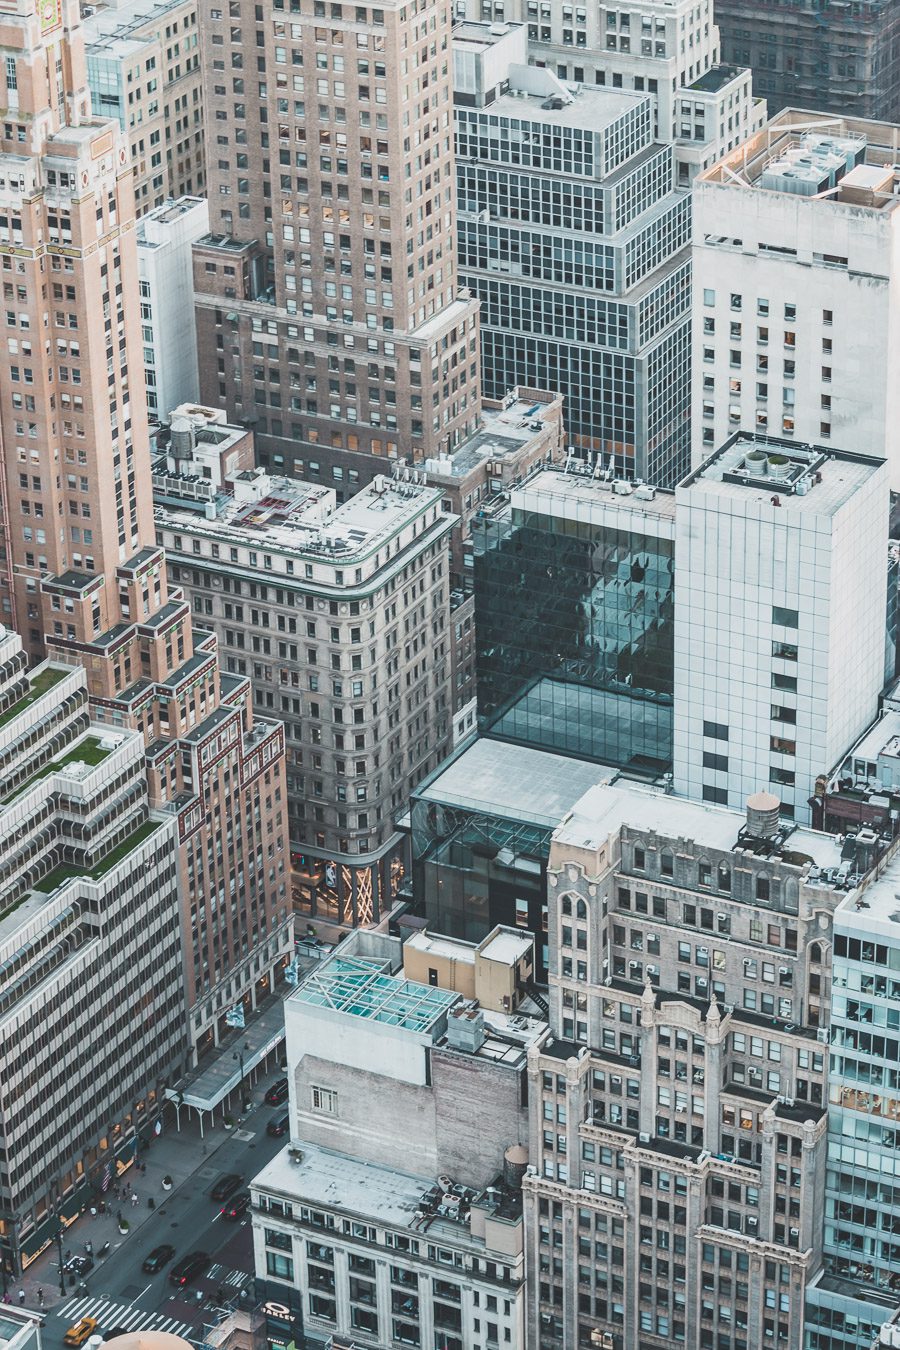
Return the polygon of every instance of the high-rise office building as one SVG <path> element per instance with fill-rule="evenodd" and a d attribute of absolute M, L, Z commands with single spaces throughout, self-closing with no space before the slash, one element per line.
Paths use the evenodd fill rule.
<path fill-rule="evenodd" d="M 696 178 L 693 194 L 694 238 L 693 417 L 694 463 L 741 428 L 889 459 L 892 488 L 900 488 L 900 382 L 895 378 L 900 356 L 900 249 L 900 197 L 896 192 L 897 126 L 801 112 L 782 112 L 742 147 Z"/>
<path fill-rule="evenodd" d="M 2 627 L 0 634 L 0 1052 L 3 1065 L 0 1104 L 5 1160 L 0 1177 L 0 1257 L 5 1275 L 16 1275 L 51 1242 L 61 1224 L 72 1221 L 101 1185 L 104 1172 L 133 1158 L 138 1131 L 157 1111 L 161 1090 L 181 1071 L 187 1048 L 175 817 L 150 806 L 142 735 L 137 731 L 92 723 L 85 670 L 51 660 L 29 672 L 19 636 Z"/>
<path fill-rule="evenodd" d="M 831 980 L 828 1151 L 824 1208 L 824 1270 L 807 1295 L 807 1345 L 810 1350 L 868 1350 L 879 1327 L 900 1302 L 900 1223 L 897 1216 L 900 1201 L 896 1141 L 900 1102 L 898 1098 L 898 999 L 900 995 L 900 931 L 897 895 L 900 865 L 896 854 L 866 888 L 861 901 L 850 895 L 834 913 Z M 869 847 L 883 847 L 884 840 L 868 829 Z"/>
<path fill-rule="evenodd" d="M 478 424 L 480 400 L 477 305 L 459 286 L 456 263 L 450 0 L 384 0 L 379 5 L 340 3 L 287 4 L 279 0 L 272 15 L 236 2 L 220 10 L 203 7 L 201 24 L 207 53 L 205 84 L 211 236 L 195 248 L 195 283 L 203 401 L 226 409 L 230 422 L 253 423 L 262 452 L 302 447 L 302 456 L 357 473 L 362 486 L 398 455 L 415 464 L 452 451 Z"/>
<path fill-rule="evenodd" d="M 283 719 L 288 748 L 287 803 L 296 905 L 307 914 L 348 924 L 377 922 L 389 911 L 405 869 L 405 837 L 395 828 L 412 788 L 441 761 L 451 745 L 450 602 L 448 540 L 457 518 L 442 510 L 443 491 L 399 478 L 379 477 L 338 507 L 334 488 L 246 469 L 239 445 L 248 433 L 223 424 L 223 413 L 194 407 L 174 411 L 170 437 L 154 463 L 157 542 L 167 550 L 172 578 L 181 583 L 198 619 L 217 634 L 226 672 L 251 681 L 257 711 Z"/>
<path fill-rule="evenodd" d="M 283 732 L 280 724 L 253 719 L 248 680 L 220 675 L 215 636 L 194 629 L 183 594 L 168 585 L 162 551 L 154 544 L 131 161 L 126 137 L 114 122 L 91 115 L 78 4 L 62 0 L 54 7 L 8 0 L 0 14 L 0 41 L 8 93 L 0 143 L 9 168 L 3 180 L 4 295 L 17 330 L 0 352 L 0 417 L 3 487 L 0 614 L 21 633 L 28 654 L 85 668 L 93 718 L 112 729 L 139 729 L 146 742 L 149 801 L 176 818 L 190 1038 L 195 1053 L 217 1039 L 230 1005 L 245 1001 L 248 1007 L 271 988 L 292 937 L 286 897 L 286 842 Z"/>
<path fill-rule="evenodd" d="M 676 791 L 693 799 L 738 807 L 763 782 L 782 800 L 782 816 L 808 823 L 815 785 L 875 717 L 884 680 L 889 497 L 888 469 L 884 461 L 778 438 L 737 433 L 676 489 L 674 664 L 674 780 Z"/>
<path fill-rule="evenodd" d="M 663 772 L 671 763 L 672 735 L 675 501 L 673 495 L 550 468 L 537 473 L 511 494 L 509 510 L 475 523 L 473 534 L 479 730 L 493 737 L 651 774 Z"/>
<path fill-rule="evenodd" d="M 205 191 L 202 91 L 197 0 L 102 0 L 81 7 L 92 108 L 97 116 L 115 118 L 128 137 L 134 171 L 136 212 L 139 216 L 170 199 Z"/>
<path fill-rule="evenodd" d="M 756 91 L 767 100 L 772 113 L 791 107 L 807 107 L 842 115 L 900 121 L 900 9 L 894 0 L 864 0 L 849 7 L 840 0 L 801 0 L 797 3 L 748 3 L 744 0 L 715 0 L 715 15 L 719 25 L 724 60 L 751 67 Z"/>
<path fill-rule="evenodd" d="M 698 168 L 706 167 L 758 128 L 765 113 L 764 101 L 754 97 L 747 64 L 722 65 L 712 0 L 634 0 L 626 5 L 604 1 L 595 8 L 587 5 L 556 5 L 547 0 L 455 0 L 456 17 L 498 24 L 512 20 L 527 26 L 530 60 L 567 83 L 650 95 L 655 139 L 673 143 L 679 184 L 687 184 Z"/>
<path fill-rule="evenodd" d="M 550 70 L 529 66 L 525 26 L 466 22 L 454 30 L 459 266 L 463 282 L 480 298 L 484 394 L 497 399 L 516 384 L 562 391 L 569 440 L 581 453 L 594 452 L 630 475 L 671 487 L 690 463 L 690 198 L 675 188 L 672 147 L 654 143 L 652 98 L 647 94 L 565 86 Z"/>
<path fill-rule="evenodd" d="M 749 1350 L 775 1345 L 797 1350 L 803 1345 L 805 1291 L 822 1266 L 827 1130 L 829 959 L 833 913 L 865 895 L 857 888 L 883 851 L 860 838 L 842 841 L 779 821 L 779 802 L 765 792 L 749 798 L 746 815 L 625 784 L 592 788 L 555 831 L 549 863 L 550 1035 L 530 1056 L 530 1172 L 524 1180 L 529 1307 L 526 1344 L 533 1350 L 595 1346 Z"/>

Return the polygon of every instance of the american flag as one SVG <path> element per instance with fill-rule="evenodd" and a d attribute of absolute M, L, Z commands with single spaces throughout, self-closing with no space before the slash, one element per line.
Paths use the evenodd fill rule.
<path fill-rule="evenodd" d="M 111 1164 L 107 1163 L 104 1169 L 101 1182 L 101 1189 L 103 1193 L 107 1192 L 111 1184 L 111 1177 L 112 1173 Z"/>

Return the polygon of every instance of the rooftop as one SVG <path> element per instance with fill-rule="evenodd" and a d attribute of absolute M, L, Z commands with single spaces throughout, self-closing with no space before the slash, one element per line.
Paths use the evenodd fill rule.
<path fill-rule="evenodd" d="M 809 110 L 783 109 L 756 134 L 698 176 L 698 183 L 712 183 L 741 190 L 755 189 L 813 200 L 819 209 L 839 209 L 846 205 L 891 211 L 900 205 L 900 197 L 895 192 L 900 176 L 896 164 L 896 126 L 866 119 L 846 118 Z M 879 172 L 860 174 L 854 171 L 861 167 Z"/>
<path fill-rule="evenodd" d="M 835 912 L 835 925 L 844 929 L 860 930 L 880 935 L 894 946 L 900 946 L 900 848 L 896 845 L 880 873 L 843 900 Z"/>
<path fill-rule="evenodd" d="M 443 477 L 462 478 L 487 460 L 498 460 L 517 453 L 545 429 L 542 414 L 548 403 L 546 394 L 542 400 L 520 396 L 516 390 L 509 393 L 499 408 L 482 407 L 482 425 L 450 455 L 426 460 L 424 466 L 428 473 Z"/>
<path fill-rule="evenodd" d="M 552 829 L 591 786 L 615 774 L 615 769 L 520 745 L 479 737 L 446 766 L 417 796 L 422 799 L 498 817 L 527 822 Z"/>
<path fill-rule="evenodd" d="M 885 461 L 875 457 L 861 456 L 779 438 L 741 431 L 735 434 L 676 488 L 676 501 L 686 501 L 698 491 L 718 497 L 730 497 L 767 506 L 779 507 L 788 515 L 833 516 L 877 473 L 884 468 Z"/>
<path fill-rule="evenodd" d="M 610 471 L 602 469 L 602 460 L 594 468 L 582 461 L 573 461 L 565 467 L 546 467 L 535 473 L 512 494 L 511 507 L 606 525 L 616 524 L 618 528 L 630 528 L 667 538 L 674 538 L 675 494 L 670 491 L 613 478 Z"/>
<path fill-rule="evenodd" d="M 47 666 L 31 678 L 29 690 L 24 696 L 0 713 L 0 727 L 27 711 L 30 706 L 72 672 L 70 667 Z"/>
<path fill-rule="evenodd" d="M 726 64 L 719 64 L 711 67 L 700 77 L 680 92 L 682 93 L 705 92 L 717 93 L 741 75 L 749 75 L 749 71 L 745 68 Z"/>
<path fill-rule="evenodd" d="M 147 36 L 158 31 L 160 25 L 179 5 L 182 0 L 125 0 L 117 5 L 99 4 L 92 6 L 94 12 L 83 18 L 82 25 L 85 43 L 89 49 L 94 46 L 110 49 L 123 42 L 144 36 L 141 31 L 146 25 L 148 29 Z"/>
<path fill-rule="evenodd" d="M 391 1229 L 425 1233 L 465 1247 L 484 1250 L 484 1240 L 472 1236 L 466 1219 L 473 1201 L 487 1200 L 486 1192 L 480 1194 L 442 1178 L 440 1183 L 402 1171 L 364 1162 L 332 1150 L 304 1143 L 301 1150 L 283 1149 L 251 1182 L 254 1190 L 285 1195 L 306 1204 L 343 1212 Z M 521 1214 L 521 1197 L 514 1198 L 497 1188 L 491 1207 L 497 1216 L 517 1222 Z"/>
<path fill-rule="evenodd" d="M 361 957 L 335 954 L 316 969 L 290 996 L 290 1000 L 427 1035 L 446 1014 L 449 1008 L 460 999 L 457 993 L 395 977 L 389 973 L 389 963 Z"/>
<path fill-rule="evenodd" d="M 747 823 L 746 814 L 729 808 L 691 801 L 643 784 L 622 782 L 614 785 L 598 784 L 585 793 L 554 833 L 554 844 L 585 849 L 597 849 L 613 834 L 623 827 L 635 830 L 653 831 L 665 837 L 692 841 L 707 848 L 728 851 L 751 844 L 739 838 Z M 836 837 L 809 829 L 784 827 L 785 846 L 772 849 L 772 859 L 808 867 L 813 881 L 821 872 L 842 866 L 842 849 Z"/>
<path fill-rule="evenodd" d="M 441 491 L 419 482 L 419 475 L 408 470 L 393 478 L 381 475 L 323 519 L 321 487 L 298 480 L 257 474 L 238 476 L 237 485 L 256 483 L 254 490 L 232 496 L 221 492 L 215 499 L 215 518 L 210 520 L 187 504 L 175 506 L 155 505 L 156 525 L 214 539 L 340 565 L 365 557 L 441 500 Z M 174 481 L 170 475 L 166 488 Z"/>
<path fill-rule="evenodd" d="M 502 928 L 493 933 L 480 945 L 478 953 L 483 958 L 511 965 L 533 950 L 534 940 L 530 934 L 519 933 Z"/>
<path fill-rule="evenodd" d="M 515 120 L 546 124 L 553 127 L 569 127 L 600 135 L 649 98 L 646 94 L 583 86 L 566 86 L 569 101 L 560 106 L 562 99 L 524 92 L 504 94 L 487 106 L 477 110 L 479 115 L 505 117 Z"/>

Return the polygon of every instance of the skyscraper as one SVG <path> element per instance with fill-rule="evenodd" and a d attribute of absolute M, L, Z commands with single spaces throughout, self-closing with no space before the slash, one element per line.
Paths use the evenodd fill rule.
<path fill-rule="evenodd" d="M 695 180 L 693 195 L 693 464 L 740 428 L 889 459 L 892 488 L 900 487 L 900 327 L 899 198 L 896 193 L 896 125 L 794 111 L 781 112 L 755 136 Z"/>
<path fill-rule="evenodd" d="M 808 822 L 814 785 L 874 718 L 884 680 L 889 486 L 884 460 L 738 432 L 676 489 L 674 664 L 674 780 L 676 791 L 692 798 L 736 807 L 763 783 L 782 800 L 782 817 Z"/>
<path fill-rule="evenodd" d="M 262 9 L 233 2 L 225 10 L 202 8 L 203 38 L 208 52 L 205 97 L 212 235 L 194 249 L 202 400 L 225 408 L 230 421 L 254 425 L 262 457 L 293 442 L 294 453 L 369 482 L 389 457 L 404 456 L 416 462 L 448 453 L 477 426 L 480 404 L 476 305 L 457 285 L 449 0 L 386 0 L 381 4 L 275 2 L 273 17 L 264 23 Z"/>
<path fill-rule="evenodd" d="M 5 0 L 0 7 L 0 43 L 7 88 L 5 117 L 0 124 L 0 240 L 8 335 L 0 354 L 0 417 L 3 493 L 0 613 L 21 634 L 28 653 L 86 669 L 93 718 L 113 728 L 140 729 L 146 742 L 149 801 L 177 818 L 190 1039 L 195 1052 L 218 1037 L 229 1003 L 255 1003 L 258 993 L 270 989 L 291 937 L 286 903 L 283 733 L 280 724 L 254 721 L 247 680 L 220 678 L 215 637 L 194 630 L 182 592 L 168 587 L 162 550 L 155 546 L 141 343 L 132 171 L 127 140 L 116 124 L 91 115 L 78 4 L 71 0 Z"/>
<path fill-rule="evenodd" d="M 573 447 L 614 459 L 619 471 L 671 487 L 690 463 L 690 198 L 675 189 L 672 146 L 653 144 L 653 99 L 648 95 L 564 86 L 551 71 L 529 66 L 525 26 L 464 23 L 454 30 L 454 54 L 459 203 L 458 234 L 461 275 L 480 301 L 484 392 L 495 399 L 515 385 L 560 389 L 564 396 L 567 429 Z"/>

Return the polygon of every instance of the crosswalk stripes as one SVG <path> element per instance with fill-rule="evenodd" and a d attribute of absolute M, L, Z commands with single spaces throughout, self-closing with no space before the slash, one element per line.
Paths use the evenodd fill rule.
<path fill-rule="evenodd" d="M 246 1273 L 228 1268 L 218 1263 L 214 1263 L 208 1272 L 208 1278 L 216 1280 L 220 1283 L 239 1288 L 251 1280 L 252 1276 Z"/>
<path fill-rule="evenodd" d="M 189 1340 L 195 1333 L 191 1325 L 161 1313 L 150 1313 L 129 1304 L 121 1304 L 97 1297 L 83 1296 L 68 1300 L 59 1311 L 73 1323 L 84 1317 L 92 1317 L 97 1319 L 101 1331 L 114 1327 L 129 1331 L 148 1330 L 171 1333 Z"/>

